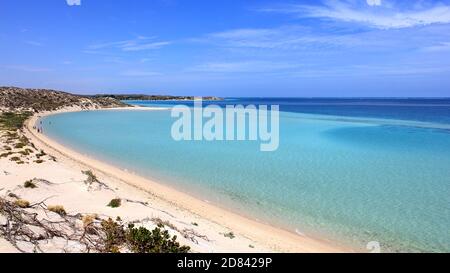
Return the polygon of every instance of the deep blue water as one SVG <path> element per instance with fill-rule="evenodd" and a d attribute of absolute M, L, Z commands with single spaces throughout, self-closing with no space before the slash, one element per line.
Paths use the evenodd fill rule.
<path fill-rule="evenodd" d="M 410 120 L 426 122 L 437 122 L 450 124 L 450 98 L 440 99 L 426 99 L 422 98 L 400 99 L 371 99 L 363 98 L 359 99 L 355 98 L 351 99 L 323 98 L 238 98 L 230 98 L 223 101 L 205 101 L 204 104 L 226 105 L 232 103 L 246 105 L 252 104 L 256 105 L 260 104 L 264 104 L 268 105 L 273 104 L 280 105 L 280 110 L 285 112 L 302 113 L 368 118 L 385 118 L 403 120 Z M 127 101 L 130 103 L 143 106 L 168 106 L 179 104 L 179 102 L 169 101 L 160 101 L 156 102 L 142 101 Z M 184 102 L 183 104 L 192 106 L 194 102 Z"/>
<path fill-rule="evenodd" d="M 321 236 L 351 244 L 364 250 L 368 241 L 380 241 L 383 251 L 433 252 L 450 252 L 450 132 L 450 99 L 265 99 L 247 98 L 205 103 L 221 104 L 280 104 L 280 147 L 276 152 L 266 153 L 259 152 L 259 142 L 176 142 L 171 138 L 170 130 L 174 120 L 168 111 L 96 111 L 61 114 L 47 117 L 44 123 L 46 133 L 61 142 L 96 157 L 146 176 L 157 179 L 197 196 L 251 217 L 307 235 Z M 132 102 L 143 106 L 172 106 L 180 102 Z M 189 106 L 193 102 L 183 102 Z"/>

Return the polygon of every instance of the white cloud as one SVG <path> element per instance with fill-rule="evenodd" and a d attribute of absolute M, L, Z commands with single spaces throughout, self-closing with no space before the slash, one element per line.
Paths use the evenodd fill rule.
<path fill-rule="evenodd" d="M 167 41 L 151 41 L 153 38 L 139 36 L 135 39 L 120 41 L 104 43 L 90 45 L 88 51 L 97 50 L 107 48 L 114 48 L 119 49 L 123 51 L 136 51 L 151 50 L 158 49 L 171 44 L 171 42 Z"/>
<path fill-rule="evenodd" d="M 372 27 L 382 29 L 395 29 L 429 25 L 434 24 L 445 24 L 450 23 L 450 5 L 438 4 L 431 6 L 414 6 L 410 9 L 403 8 L 401 9 L 391 5 L 384 7 L 380 10 L 360 6 L 351 1 L 325 1 L 323 5 L 291 5 L 283 8 L 271 9 L 264 9 L 260 11 L 273 12 L 291 13 L 303 18 L 314 18 L 365 24 Z M 376 6 L 382 5 L 380 0 L 368 0 L 367 5 Z"/>
<path fill-rule="evenodd" d="M 199 72 L 224 73 L 235 73 L 258 72 L 263 72 L 280 71 L 294 68 L 300 66 L 297 64 L 293 64 L 280 62 L 262 61 L 241 61 L 239 62 L 214 62 L 202 64 L 191 68 L 190 71 Z"/>
<path fill-rule="evenodd" d="M 80 6 L 81 4 L 81 0 L 66 0 L 66 3 L 70 6 Z"/>
<path fill-rule="evenodd" d="M 148 43 L 133 45 L 129 45 L 122 47 L 122 50 L 125 51 L 140 51 L 145 50 L 158 49 L 164 46 L 171 44 L 171 42 L 164 41 L 162 42 L 156 42 Z"/>
<path fill-rule="evenodd" d="M 40 47 L 44 45 L 40 42 L 34 41 L 25 41 L 25 43 L 30 45 Z"/>
<path fill-rule="evenodd" d="M 437 52 L 446 51 L 450 51 L 450 42 L 442 42 L 435 45 L 424 47 L 424 51 L 429 52 Z"/>
<path fill-rule="evenodd" d="M 380 6 L 382 3 L 382 1 L 380 0 L 366 0 L 367 4 L 371 6 Z"/>
<path fill-rule="evenodd" d="M 161 73 L 157 72 L 149 71 L 133 70 L 127 70 L 129 71 L 125 71 L 119 74 L 122 76 L 131 77 L 149 77 L 162 75 Z"/>
<path fill-rule="evenodd" d="M 275 49 L 288 50 L 300 50 L 309 49 L 313 47 L 319 50 L 329 49 L 338 46 L 354 46 L 361 43 L 361 40 L 352 35 L 322 34 L 315 33 L 309 28 L 301 26 L 295 26 L 292 25 L 275 28 L 267 29 L 236 29 L 212 34 L 208 35 L 206 41 L 217 44 L 219 46 L 231 48 L 247 48 L 275 50 Z"/>

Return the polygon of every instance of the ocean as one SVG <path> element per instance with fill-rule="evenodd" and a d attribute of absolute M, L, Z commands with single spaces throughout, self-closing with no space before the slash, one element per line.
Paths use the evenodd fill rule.
<path fill-rule="evenodd" d="M 368 242 L 377 241 L 384 252 L 450 252 L 450 99 L 356 99 L 260 98 L 230 98 L 223 101 L 203 102 L 207 104 L 280 105 L 280 148 L 274 152 L 260 152 L 258 142 L 242 141 L 174 141 L 171 136 L 171 127 L 174 121 L 169 110 L 157 111 L 92 111 L 58 114 L 43 118 L 44 133 L 61 143 L 83 153 L 152 179 L 160 181 L 199 198 L 257 220 L 296 232 L 302 236 L 316 236 L 343 243 L 364 251 Z M 182 103 L 191 107 L 193 102 L 157 102 L 131 101 L 134 105 L 167 107 Z"/>

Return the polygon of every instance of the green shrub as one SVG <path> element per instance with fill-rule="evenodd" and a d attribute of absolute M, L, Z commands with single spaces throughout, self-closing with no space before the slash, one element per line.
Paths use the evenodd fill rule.
<path fill-rule="evenodd" d="M 133 224 L 130 224 L 127 230 L 126 235 L 126 240 L 130 250 L 136 253 L 189 253 L 190 247 L 186 246 L 182 246 L 176 241 L 177 237 L 175 235 L 171 238 L 167 230 L 162 229 L 162 226 L 160 226 L 151 231 L 143 227 L 135 228 Z"/>
<path fill-rule="evenodd" d="M 185 253 L 189 252 L 190 248 L 189 246 L 182 246 L 176 241 L 177 237 L 175 235 L 171 238 L 167 230 L 163 230 L 163 226 L 159 226 L 151 231 L 143 227 L 135 228 L 133 224 L 130 224 L 127 229 L 124 229 L 123 225 L 119 217 L 116 222 L 110 218 L 101 222 L 102 230 L 104 234 L 104 244 L 103 251 L 110 253 L 118 253 L 123 246 L 128 246 L 129 250 L 135 253 Z"/>
<path fill-rule="evenodd" d="M 102 230 L 103 231 L 105 235 L 104 242 L 104 252 L 112 253 L 116 253 L 120 252 L 119 249 L 125 242 L 125 231 L 120 221 L 119 222 L 113 221 L 110 217 L 108 220 L 104 220 L 101 222 Z"/>
<path fill-rule="evenodd" d="M 26 146 L 26 144 L 21 142 L 17 143 L 13 146 L 15 147 L 13 148 L 20 149 Z"/>
<path fill-rule="evenodd" d="M 107 206 L 111 207 L 112 208 L 117 208 L 121 206 L 121 199 L 117 198 L 113 199 L 112 199 Z"/>
<path fill-rule="evenodd" d="M 44 156 L 47 154 L 42 150 L 41 149 L 40 153 L 36 154 L 36 156 L 39 160 L 39 158 Z"/>
<path fill-rule="evenodd" d="M 8 152 L 0 154 L 0 158 L 8 157 L 9 156 L 13 154 L 12 152 Z"/>
<path fill-rule="evenodd" d="M 96 176 L 91 170 L 86 170 L 88 171 L 83 171 L 81 172 L 87 176 L 87 179 L 84 181 L 88 184 L 96 183 L 99 182 L 98 178 Z"/>
<path fill-rule="evenodd" d="M 33 189 L 38 187 L 36 185 L 35 182 L 34 184 L 32 180 L 29 180 L 25 182 L 24 185 L 25 188 L 29 188 Z"/>
<path fill-rule="evenodd" d="M 32 114 L 31 112 L 5 112 L 0 114 L 0 127 L 7 130 L 15 131 L 22 128 L 25 121 L 25 120 L 29 118 Z"/>
<path fill-rule="evenodd" d="M 44 162 L 44 160 L 40 159 L 33 161 L 38 164 L 40 164 Z"/>
<path fill-rule="evenodd" d="M 21 151 L 17 152 L 24 156 L 30 155 L 28 154 L 30 153 L 26 150 Z"/>
<path fill-rule="evenodd" d="M 229 233 L 225 233 L 224 236 L 225 237 L 232 239 L 236 238 L 235 237 L 234 233 L 232 232 L 227 232 Z"/>
<path fill-rule="evenodd" d="M 21 161 L 20 157 L 13 157 L 9 159 L 11 160 L 9 161 L 17 161 L 15 162 Z"/>

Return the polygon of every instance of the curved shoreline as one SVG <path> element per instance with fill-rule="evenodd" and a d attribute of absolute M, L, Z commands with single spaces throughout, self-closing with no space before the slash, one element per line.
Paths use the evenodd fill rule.
<path fill-rule="evenodd" d="M 57 111 L 36 114 L 26 122 L 25 128 L 27 135 L 34 144 L 81 165 L 101 173 L 107 176 L 112 177 L 147 193 L 158 199 L 170 204 L 179 209 L 184 210 L 191 214 L 228 228 L 241 235 L 247 237 L 264 245 L 268 248 L 276 252 L 353 252 L 353 250 L 348 248 L 342 247 L 337 244 L 316 238 L 307 237 L 303 237 L 294 233 L 253 220 L 219 207 L 213 205 L 184 193 L 158 182 L 127 172 L 116 167 L 92 158 L 66 147 L 44 135 L 37 133 L 33 128 L 38 118 L 60 113 L 82 111 L 78 109 L 71 108 Z M 158 110 L 154 108 L 142 107 L 135 107 L 133 108 L 125 108 L 99 109 L 103 110 Z"/>

